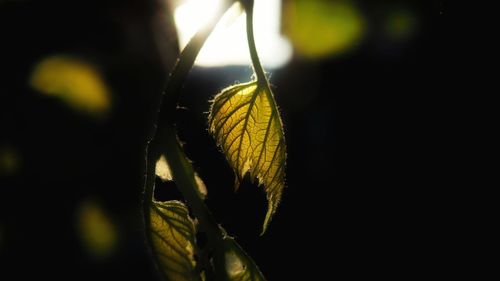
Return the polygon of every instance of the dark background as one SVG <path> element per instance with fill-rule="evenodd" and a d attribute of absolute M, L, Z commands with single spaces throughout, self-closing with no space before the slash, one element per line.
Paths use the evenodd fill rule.
<path fill-rule="evenodd" d="M 189 157 L 208 188 L 207 203 L 217 219 L 254 259 L 269 280 L 313 280 L 366 277 L 405 277 L 422 276 L 440 266 L 448 244 L 441 231 L 447 223 L 447 212 L 438 207 L 443 198 L 438 186 L 448 149 L 441 137 L 448 130 L 446 119 L 439 115 L 448 77 L 447 62 L 446 4 L 442 1 L 358 1 L 372 29 L 357 48 L 342 55 L 312 60 L 297 56 L 284 68 L 272 70 L 271 82 L 283 119 L 288 150 L 287 183 L 282 202 L 266 234 L 258 237 L 267 206 L 264 193 L 249 182 L 244 182 L 237 193 L 233 193 L 233 173 L 206 130 L 206 113 L 209 108 L 208 100 L 225 87 L 252 74 L 251 67 L 195 68 L 188 78 L 177 115 L 180 138 Z M 21 280 L 31 276 L 79 279 L 127 278 L 145 280 L 157 278 L 144 242 L 140 214 L 145 143 L 151 130 L 159 98 L 176 56 L 176 40 L 168 15 L 156 1 L 2 1 L 0 8 L 0 57 L 2 74 L 0 110 L 0 146 L 16 151 L 19 164 L 18 171 L 0 176 L 0 280 Z M 33 65 L 45 55 L 70 52 L 97 64 L 117 98 L 112 113 L 105 119 L 91 119 L 37 93 L 26 83 Z M 74 220 L 79 203 L 90 198 L 102 206 L 118 227 L 120 240 L 115 254 L 106 260 L 90 258 L 79 242 Z M 418 18 L 418 30 L 404 42 L 392 42 L 377 32 L 380 12 L 392 5 L 409 7 Z M 157 183 L 157 199 L 179 198 L 173 183 Z"/>

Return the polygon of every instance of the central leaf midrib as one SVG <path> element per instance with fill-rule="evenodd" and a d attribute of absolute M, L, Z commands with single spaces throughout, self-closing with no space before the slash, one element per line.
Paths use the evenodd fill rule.
<path fill-rule="evenodd" d="M 275 114 L 273 110 L 271 110 L 271 115 L 266 129 L 266 133 L 264 138 L 262 144 L 261 152 L 260 152 L 258 160 L 255 165 L 255 168 L 259 170 L 254 174 L 257 175 L 260 171 L 259 165 L 262 157 L 263 153 L 266 148 L 266 144 L 268 136 L 269 136 L 270 128 L 272 124 L 273 119 Z"/>
<path fill-rule="evenodd" d="M 263 178 L 267 177 L 267 175 L 270 171 L 272 167 L 272 164 L 275 160 L 279 150 L 280 150 L 280 146 L 282 145 L 283 141 L 283 139 L 280 139 L 280 141 L 277 146 L 272 158 L 270 162 L 269 168 L 268 168 L 263 176 Z"/>
<path fill-rule="evenodd" d="M 245 119 L 242 130 L 244 130 L 241 132 L 244 133 L 246 131 L 249 118 L 250 114 L 255 103 L 255 101 L 260 92 L 261 89 L 259 85 L 256 86 L 255 92 L 251 99 L 249 104 L 249 108 L 246 115 L 245 114 Z M 237 169 L 240 170 L 240 159 L 241 147 L 243 140 L 244 137 L 243 134 L 240 137 L 240 143 L 238 147 L 237 164 Z"/>

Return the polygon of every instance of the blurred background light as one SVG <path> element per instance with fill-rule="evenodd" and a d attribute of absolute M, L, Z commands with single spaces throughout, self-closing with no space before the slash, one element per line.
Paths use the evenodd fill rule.
<path fill-rule="evenodd" d="M 93 258 L 102 258 L 110 256 L 116 248 L 117 244 L 118 236 L 116 227 L 114 223 L 102 207 L 93 201 L 83 201 L 77 213 L 77 226 L 78 230 L 84 250 Z"/>
<path fill-rule="evenodd" d="M 0 177 L 7 176 L 9 176 L 17 172 L 19 168 L 21 163 L 21 159 L 19 151 L 10 146 L 5 145 L 1 145 L 3 146 L 0 146 Z"/>
<path fill-rule="evenodd" d="M 73 109 L 82 112 L 93 115 L 100 115 L 107 112 L 111 105 L 110 94 L 108 89 L 98 70 L 95 67 L 81 59 L 65 55 L 53 55 L 45 58 L 36 64 L 30 78 L 30 83 L 32 87 L 47 96 L 56 97 Z"/>
<path fill-rule="evenodd" d="M 295 50 L 299 55 L 309 58 L 322 58 L 343 53 L 351 49 L 357 45 L 363 37 L 365 30 L 365 19 L 353 2 L 346 0 L 333 1 L 311 0 L 291 0 L 285 1 L 284 12 L 284 30 L 286 35 L 290 38 Z"/>
<path fill-rule="evenodd" d="M 197 58 L 196 66 L 212 67 L 234 65 L 247 65 L 251 63 L 246 37 L 245 14 L 241 13 L 242 8 L 235 4 L 222 19 L 206 42 Z M 292 49 L 288 40 L 280 34 L 281 10 L 281 0 L 255 0 L 254 23 L 255 40 L 260 58 L 264 66 L 270 68 L 278 68 L 284 65 L 291 59 Z M 175 9 L 175 21 L 179 38 L 180 49 L 184 47 L 199 28 L 208 22 L 221 3 L 221 0 L 186 0 Z"/>
<path fill-rule="evenodd" d="M 402 40 L 407 39 L 413 35 L 417 28 L 417 18 L 412 10 L 403 8 L 397 8 L 389 11 L 385 21 L 384 28 L 387 37 L 393 40 Z"/>

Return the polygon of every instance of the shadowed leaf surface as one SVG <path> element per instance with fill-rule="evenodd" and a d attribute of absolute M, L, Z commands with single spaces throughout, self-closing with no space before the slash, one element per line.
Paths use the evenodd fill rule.
<path fill-rule="evenodd" d="M 218 251 L 215 263 L 218 269 L 219 270 L 224 273 L 224 279 L 232 281 L 262 281 L 266 280 L 253 260 L 243 250 L 236 242 L 235 240 L 227 236 L 222 243 L 223 247 Z"/>
<path fill-rule="evenodd" d="M 278 110 L 271 92 L 256 82 L 250 82 L 229 87 L 216 96 L 213 102 L 209 118 L 209 131 L 215 138 L 217 143 L 222 149 L 236 174 L 236 187 L 248 171 L 252 180 L 257 179 L 264 187 L 268 201 L 268 209 L 264 223 L 262 234 L 266 231 L 267 226 L 279 203 L 284 185 L 286 150 L 282 124 Z"/>
<path fill-rule="evenodd" d="M 155 173 L 161 180 L 165 182 L 168 181 L 174 181 L 173 176 L 169 165 L 164 155 L 160 155 L 162 156 L 157 160 L 155 167 Z M 199 193 L 199 194 L 203 199 L 207 197 L 208 192 L 205 184 L 198 174 L 198 173 L 195 172 L 195 179 Z"/>
<path fill-rule="evenodd" d="M 196 263 L 194 257 L 195 241 L 194 243 L 195 231 L 193 221 L 190 219 L 187 207 L 182 202 L 176 201 L 169 201 L 165 202 L 153 202 L 150 214 L 150 232 L 153 249 L 153 252 L 157 260 L 159 268 L 164 274 L 168 280 L 181 281 L 201 280 L 200 274 L 195 271 Z"/>

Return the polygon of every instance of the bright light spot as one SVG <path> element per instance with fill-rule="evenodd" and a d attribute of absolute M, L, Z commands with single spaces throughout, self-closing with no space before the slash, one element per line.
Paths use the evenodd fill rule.
<path fill-rule="evenodd" d="M 249 65 L 251 61 L 247 44 L 246 33 L 245 15 L 240 13 L 241 9 L 235 4 L 221 20 L 201 50 L 196 61 L 196 65 L 209 67 L 231 65 Z M 254 17 L 254 32 L 258 53 L 263 65 L 270 68 L 277 68 L 282 66 L 291 59 L 292 49 L 287 39 L 280 34 L 281 0 L 255 0 Z M 221 3 L 221 0 L 186 0 L 186 2 L 175 10 L 175 19 L 181 50 L 185 46 L 198 29 L 208 22 Z"/>
<path fill-rule="evenodd" d="M 285 9 L 286 19 L 286 25 L 285 32 L 290 38 L 298 54 L 310 59 L 327 57 L 344 53 L 356 47 L 363 37 L 366 23 L 364 17 L 353 2 L 348 0 L 338 1 L 308 0 L 296 0 L 294 1 L 288 1 Z"/>
<path fill-rule="evenodd" d="M 195 173 L 195 179 L 198 189 L 199 192 L 203 199 L 204 198 L 205 198 L 208 193 L 206 186 L 203 181 L 197 173 Z"/>
<path fill-rule="evenodd" d="M 155 168 L 155 174 L 163 181 L 171 181 L 174 179 L 173 178 L 170 167 L 169 166 L 164 155 L 163 155 L 157 160 Z"/>

